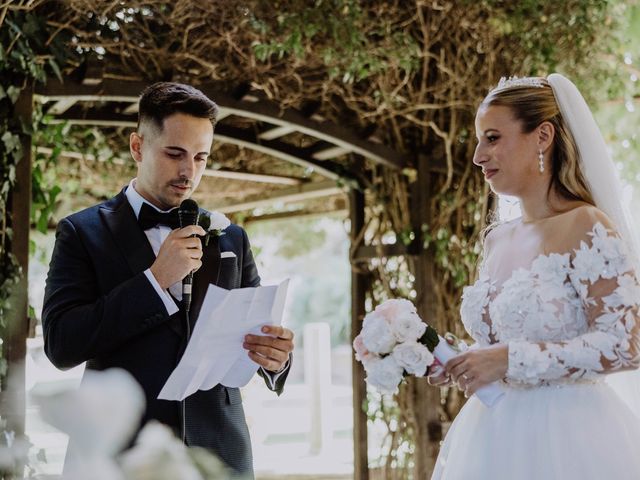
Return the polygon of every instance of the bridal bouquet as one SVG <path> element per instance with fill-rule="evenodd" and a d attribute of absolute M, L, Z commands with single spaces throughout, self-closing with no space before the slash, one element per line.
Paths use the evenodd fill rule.
<path fill-rule="evenodd" d="M 404 299 L 391 299 L 380 304 L 364 318 L 362 330 L 353 343 L 356 359 L 362 363 L 367 375 L 366 382 L 382 393 L 396 393 L 402 380 L 408 375 L 425 376 L 428 367 L 437 361 L 443 364 L 461 352 L 458 346 L 452 346 L 431 327 L 421 320 L 413 303 Z M 475 394 L 488 407 L 492 407 L 504 393 L 499 384 L 491 384 L 479 389 Z"/>
<path fill-rule="evenodd" d="M 400 383 L 406 375 L 424 376 L 428 368 L 435 360 L 432 353 L 439 341 L 437 332 L 422 321 L 418 315 L 415 307 L 410 301 L 403 299 L 386 300 L 365 316 L 361 332 L 354 340 L 353 345 L 357 360 L 362 363 L 367 374 L 367 382 L 382 393 L 395 393 Z"/>

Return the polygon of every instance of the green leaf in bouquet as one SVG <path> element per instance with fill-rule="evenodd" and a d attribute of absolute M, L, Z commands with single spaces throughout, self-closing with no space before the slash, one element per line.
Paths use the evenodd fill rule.
<path fill-rule="evenodd" d="M 426 345 L 429 350 L 433 351 L 439 342 L 439 337 L 437 331 L 431 327 L 427 326 L 426 330 L 422 337 L 419 339 L 419 343 Z"/>

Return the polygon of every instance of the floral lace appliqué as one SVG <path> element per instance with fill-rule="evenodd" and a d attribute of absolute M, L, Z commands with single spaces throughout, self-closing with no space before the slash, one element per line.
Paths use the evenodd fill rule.
<path fill-rule="evenodd" d="M 573 253 L 541 255 L 534 260 L 529 269 L 516 269 L 496 294 L 493 285 L 486 276 L 464 291 L 461 312 L 462 319 L 469 333 L 480 343 L 489 342 L 489 336 L 492 332 L 498 342 L 509 344 L 509 363 L 507 378 L 508 382 L 530 385 L 584 381 L 591 381 L 604 373 L 637 366 L 640 362 L 640 328 L 638 314 L 640 307 L 640 285 L 633 271 L 622 240 L 608 231 L 601 223 L 596 223 L 589 235 L 591 241 L 582 243 Z M 485 316 L 488 309 L 490 321 Z"/>

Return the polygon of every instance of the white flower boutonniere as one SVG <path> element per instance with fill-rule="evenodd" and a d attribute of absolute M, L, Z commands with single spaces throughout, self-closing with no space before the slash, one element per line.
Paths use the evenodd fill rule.
<path fill-rule="evenodd" d="M 205 241 L 205 246 L 207 246 L 211 236 L 216 236 L 218 237 L 224 235 L 224 231 L 231 223 L 229 219 L 222 213 L 213 211 L 215 212 L 204 213 L 200 215 L 198 223 L 206 232 L 204 239 Z"/>

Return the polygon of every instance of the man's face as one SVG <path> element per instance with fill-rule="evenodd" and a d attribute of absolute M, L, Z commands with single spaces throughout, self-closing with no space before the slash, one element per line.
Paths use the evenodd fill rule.
<path fill-rule="evenodd" d="M 207 163 L 213 140 L 213 126 L 209 120 L 181 113 L 176 113 L 164 119 L 162 131 L 152 124 L 143 122 L 140 127 L 140 131 L 132 133 L 130 139 L 130 151 L 139 168 L 135 188 L 146 200 L 162 210 L 166 210 L 180 205 L 183 200 L 189 198 L 198 186 Z"/>

